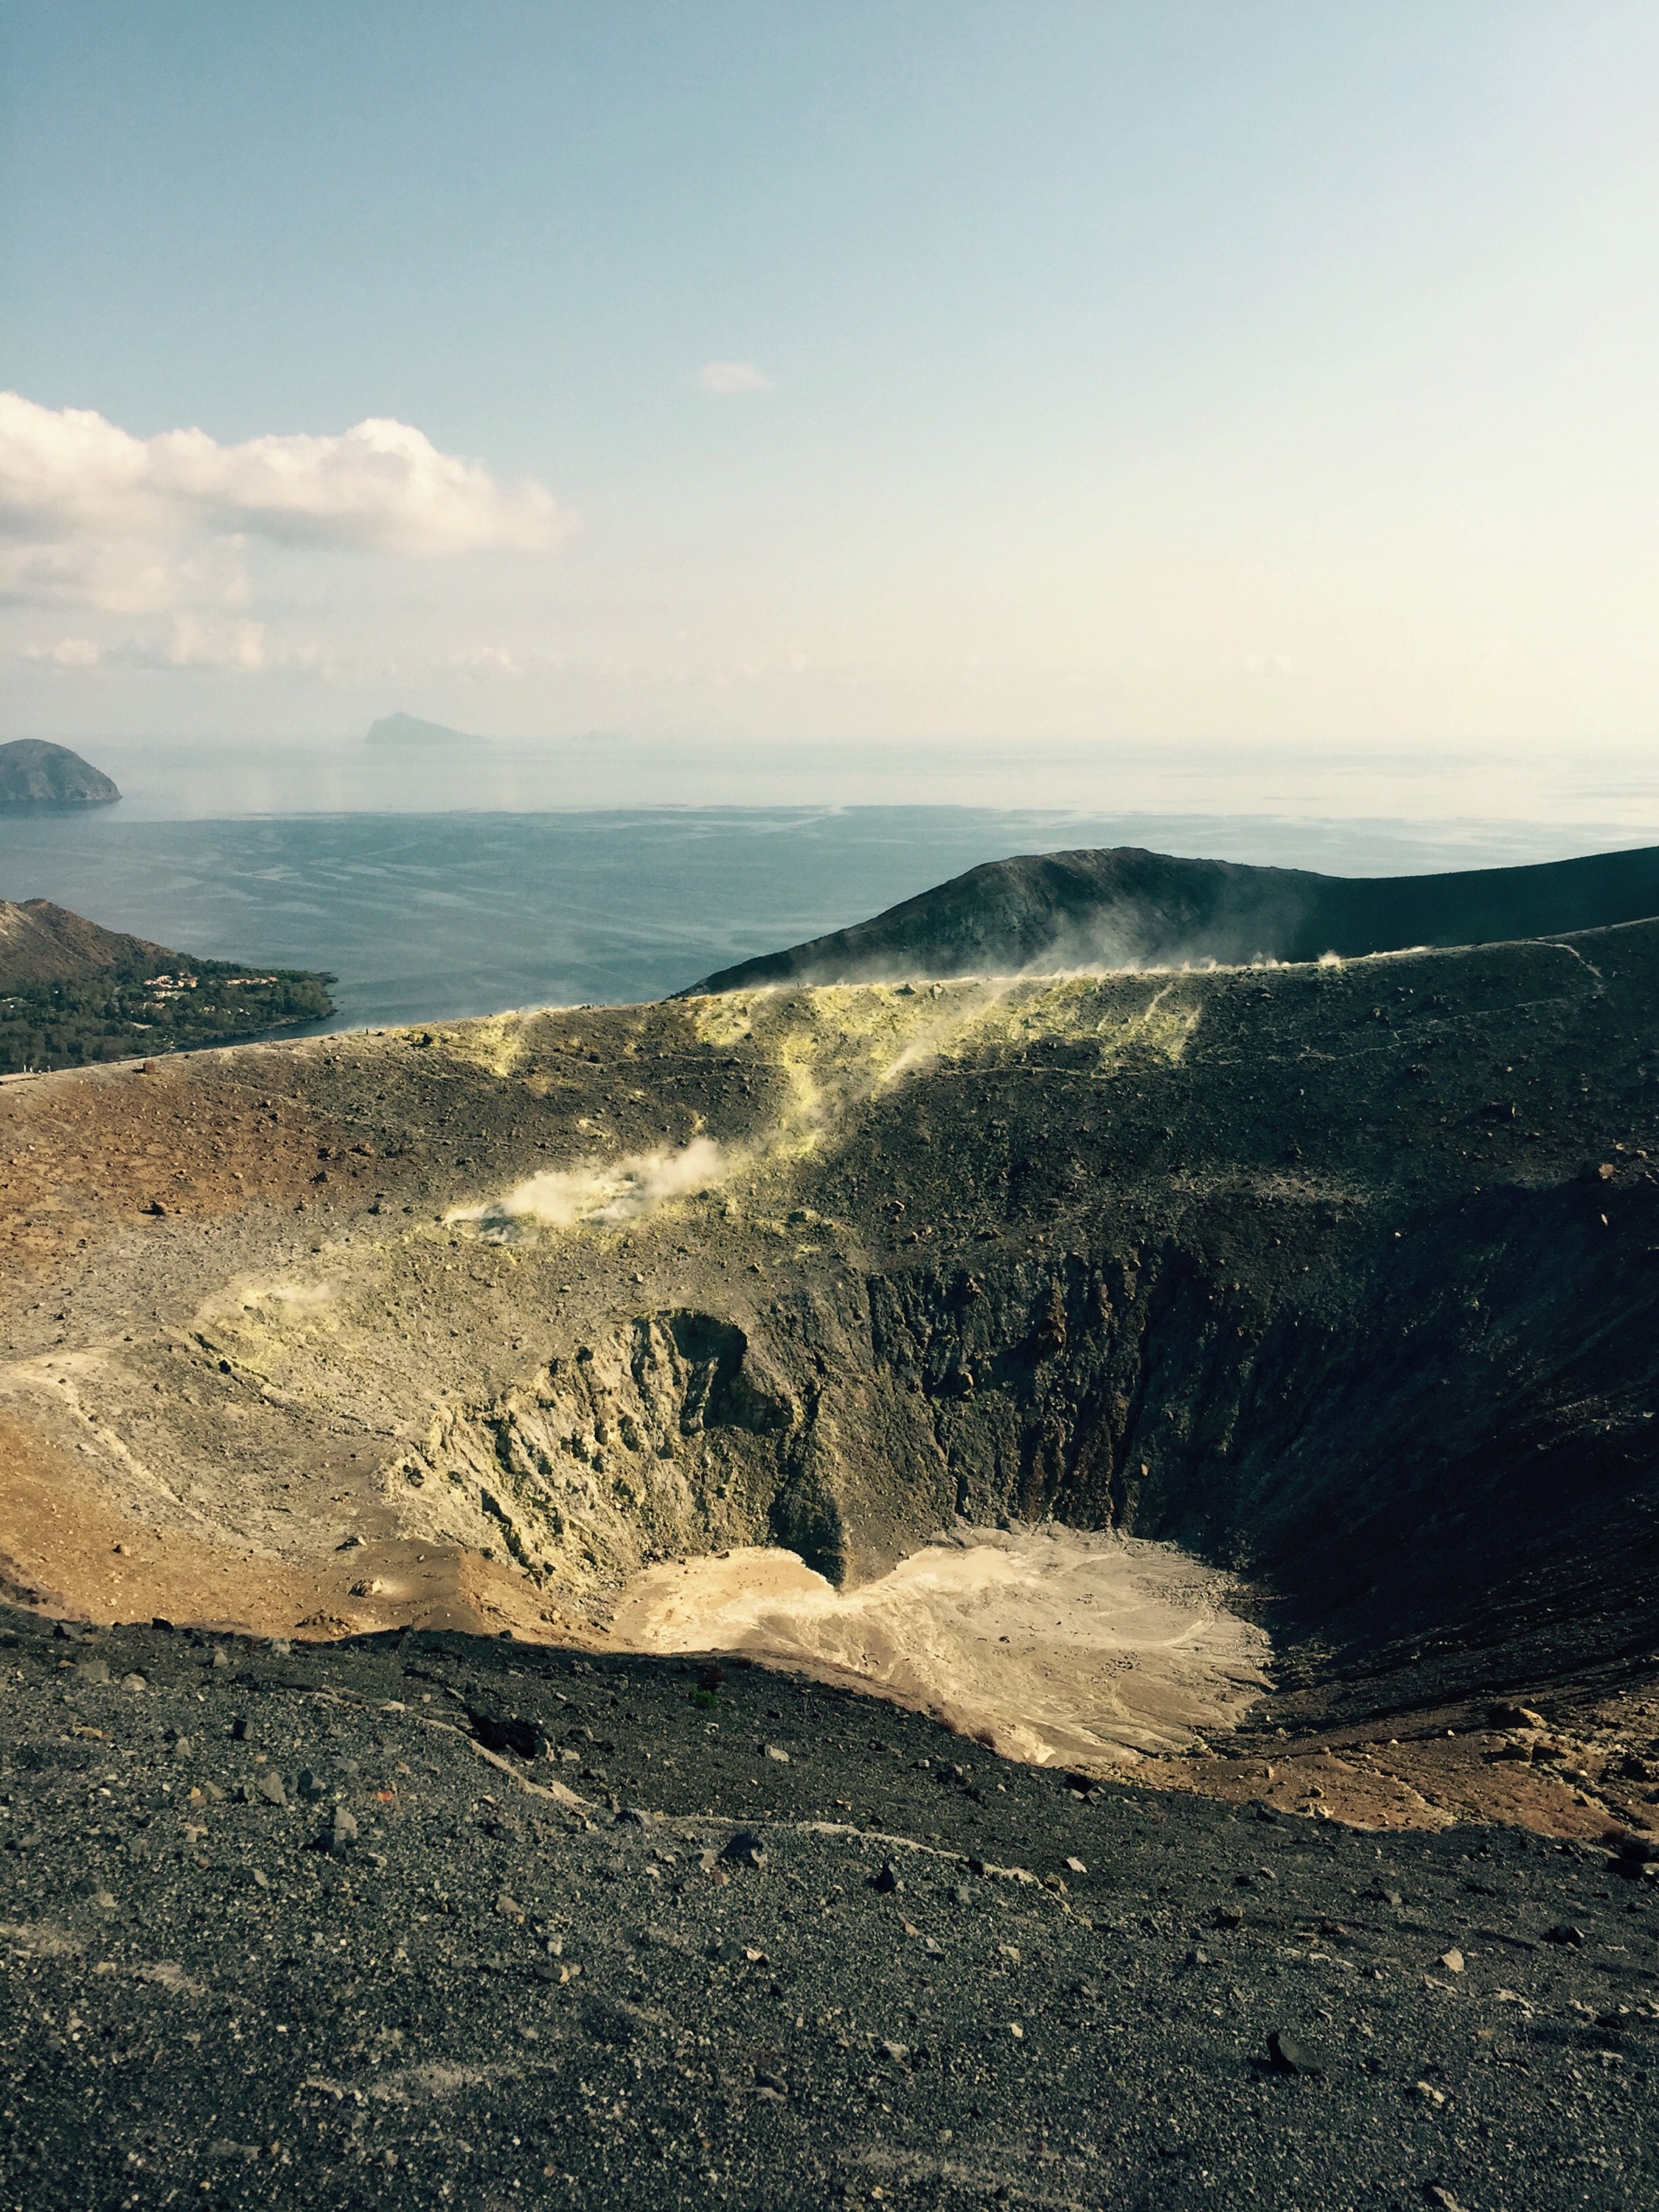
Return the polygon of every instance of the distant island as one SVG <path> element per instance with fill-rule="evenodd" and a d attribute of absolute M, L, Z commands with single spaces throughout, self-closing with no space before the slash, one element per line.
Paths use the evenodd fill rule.
<path fill-rule="evenodd" d="M 0 1073 L 41 1071 L 176 1050 L 187 1046 L 243 1040 L 331 1013 L 331 973 L 261 969 L 183 955 L 147 940 L 107 929 L 46 899 L 0 903 Z"/>
<path fill-rule="evenodd" d="M 433 747 L 482 743 L 475 735 L 399 712 L 379 719 L 370 726 L 365 742 L 374 746 L 411 746 Z"/>
<path fill-rule="evenodd" d="M 0 744 L 0 810 L 99 805 L 119 801 L 122 794 L 113 781 L 67 747 L 37 739 L 19 739 Z"/>

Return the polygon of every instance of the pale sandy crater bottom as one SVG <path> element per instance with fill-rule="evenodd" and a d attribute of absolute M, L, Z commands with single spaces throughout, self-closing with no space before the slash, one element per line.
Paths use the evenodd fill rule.
<path fill-rule="evenodd" d="M 884 1576 L 843 1595 L 789 1551 L 753 1547 L 647 1568 L 626 1586 L 611 1618 L 611 1648 L 659 1654 L 690 1651 L 741 1655 L 868 1690 L 927 1713 L 1006 1756 L 1031 1763 L 1099 1770 L 1195 1747 L 1211 1734 L 1227 1731 L 1267 1686 L 1268 1638 L 1228 1609 L 1232 1580 L 1163 1543 L 1048 1526 L 1007 1530 L 963 1528 L 930 1542 Z"/>

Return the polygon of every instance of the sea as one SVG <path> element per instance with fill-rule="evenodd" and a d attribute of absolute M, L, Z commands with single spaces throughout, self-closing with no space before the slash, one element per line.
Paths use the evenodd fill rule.
<path fill-rule="evenodd" d="M 202 957 L 331 971 L 337 978 L 335 1027 L 386 1026 L 529 1006 L 647 1001 L 682 988 L 718 968 L 864 919 L 980 862 L 1019 854 L 1111 844 L 1363 876 L 1504 865 L 1659 842 L 1659 775 L 1644 763 L 1505 765 L 1492 757 L 1081 750 L 642 746 L 599 738 L 562 745 L 479 744 L 422 751 L 179 740 L 81 745 L 124 789 L 121 804 L 85 812 L 0 816 L 0 898 L 46 897 L 100 922 Z"/>

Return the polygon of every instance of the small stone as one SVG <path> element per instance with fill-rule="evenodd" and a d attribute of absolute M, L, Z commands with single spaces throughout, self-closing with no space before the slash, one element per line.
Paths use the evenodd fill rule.
<path fill-rule="evenodd" d="M 1561 1923 L 1545 1929 L 1542 1940 L 1551 1944 L 1577 1948 L 1583 1948 L 1586 1939 L 1583 1930 L 1570 1923 Z"/>
<path fill-rule="evenodd" d="M 1521 1705 L 1510 1703 L 1498 1703 L 1488 1708 L 1487 1717 L 1490 1726 L 1503 1729 L 1516 1728 L 1546 1729 L 1548 1724 L 1542 1715 Z"/>
<path fill-rule="evenodd" d="M 1425 2101 L 1437 2109 L 1443 2108 L 1447 2101 L 1445 2094 L 1425 2080 L 1418 2080 L 1414 2085 L 1414 2092 Z"/>
<path fill-rule="evenodd" d="M 232 1662 L 228 1653 L 222 1646 L 215 1647 L 211 1664 L 216 1669 L 228 1668 Z"/>
<path fill-rule="evenodd" d="M 252 1875 L 254 1885 L 262 1889 L 270 1889 L 270 1879 L 262 1869 L 254 1869 Z"/>
<path fill-rule="evenodd" d="M 239 1716 L 233 1719 L 231 1726 L 231 1736 L 234 1741 L 243 1742 L 250 1741 L 251 1725 L 247 1717 Z"/>
<path fill-rule="evenodd" d="M 872 1879 L 871 1886 L 878 1892 L 884 1894 L 898 1893 L 903 1892 L 904 1885 L 891 1862 L 888 1860 Z"/>
<path fill-rule="evenodd" d="M 884 2040 L 879 2046 L 883 2054 L 893 2064 L 902 2064 L 909 2057 L 909 2046 L 891 2040 Z"/>
<path fill-rule="evenodd" d="M 111 1911 L 117 1909 L 118 1901 L 114 1895 L 106 1889 L 100 1888 L 94 1893 L 91 1900 L 94 1906 L 101 1911 Z"/>
<path fill-rule="evenodd" d="M 80 1660 L 72 1670 L 77 1681 L 88 1686 L 107 1684 L 110 1680 L 110 1671 L 107 1662 L 100 1657 L 92 1657 Z"/>
<path fill-rule="evenodd" d="M 1009 2022 L 1010 2034 L 1016 2039 L 1023 2040 L 1024 2034 L 1023 2025 L 1018 2022 Z"/>
<path fill-rule="evenodd" d="M 488 1749 L 499 1753 L 510 1753 L 532 1762 L 549 1749 L 546 1735 L 538 1723 L 525 1718 L 484 1708 L 468 1705 L 468 1717 L 476 1736 Z"/>
<path fill-rule="evenodd" d="M 1267 2038 L 1270 2064 L 1275 2071 L 1295 2075 L 1314 2075 L 1322 2070 L 1319 2059 L 1310 2045 L 1291 2032 L 1275 2029 Z"/>
<path fill-rule="evenodd" d="M 1440 2207 L 1442 2212 L 1464 2212 L 1464 2209 L 1455 2197 L 1451 2191 L 1438 2185 L 1425 2184 L 1425 2194 L 1430 2202 Z"/>
<path fill-rule="evenodd" d="M 358 1826 L 353 1814 L 343 1806 L 337 1806 L 333 1809 L 330 1823 L 323 1836 L 323 1845 L 332 1856 L 343 1856 L 358 1839 Z"/>
<path fill-rule="evenodd" d="M 255 1778 L 254 1788 L 258 1796 L 275 1807 L 285 1807 L 289 1801 L 281 1774 L 268 1766 L 261 1769 Z"/>
<path fill-rule="evenodd" d="M 1465 1969 L 1465 1961 L 1462 1951 L 1454 1947 L 1438 1957 L 1437 1963 L 1447 1971 L 1455 1974 L 1462 1974 Z"/>
<path fill-rule="evenodd" d="M 765 1747 L 765 1755 L 769 1759 L 781 1764 L 790 1764 L 791 1754 L 787 1750 L 779 1746 L 769 1744 Z"/>
<path fill-rule="evenodd" d="M 1066 1870 L 1075 1875 L 1085 1875 L 1088 1871 L 1086 1864 L 1079 1858 L 1073 1856 L 1068 1856 L 1064 1863 Z"/>
<path fill-rule="evenodd" d="M 520 1923 L 524 1922 L 526 1917 L 524 1910 L 508 1893 L 503 1891 L 495 1898 L 495 1909 L 498 1915 Z"/>
<path fill-rule="evenodd" d="M 122 1679 L 121 1687 L 129 1692 L 142 1693 L 148 1690 L 147 1678 L 140 1673 L 128 1673 Z"/>
<path fill-rule="evenodd" d="M 721 1861 L 742 1866 L 763 1867 L 766 1862 L 766 1854 L 760 1838 L 751 1831 L 738 1831 L 731 1837 L 720 1854 Z"/>
<path fill-rule="evenodd" d="M 313 1770 L 307 1768 L 300 1771 L 296 1779 L 296 1793 L 303 1801 L 316 1803 L 325 1795 L 325 1785 Z"/>

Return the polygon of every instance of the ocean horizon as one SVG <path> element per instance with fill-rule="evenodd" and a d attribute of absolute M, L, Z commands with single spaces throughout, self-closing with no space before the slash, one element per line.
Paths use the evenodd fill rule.
<path fill-rule="evenodd" d="M 88 745 L 122 786 L 121 805 L 86 811 L 0 816 L 0 897 L 51 899 L 97 921 L 198 956 L 327 970 L 337 975 L 336 1028 L 465 1018 L 520 1006 L 657 1000 L 724 966 L 862 920 L 979 863 L 1023 853 L 1115 845 L 1355 876 L 1521 864 L 1659 841 L 1659 802 L 1642 775 L 1599 782 L 1586 772 L 1549 818 L 1501 811 L 1517 794 L 1453 758 L 1442 766 L 1472 806 L 1484 798 L 1490 811 L 1418 815 L 1409 756 L 1358 757 L 1321 769 L 1306 757 L 1159 756 L 1114 753 L 1081 775 L 1076 754 L 1034 757 L 1032 793 L 1112 784 L 1125 804 L 990 805 L 954 795 L 981 782 L 1006 793 L 1008 769 L 983 751 L 921 781 L 942 796 L 867 803 L 799 795 L 823 787 L 809 752 L 776 768 L 768 786 L 799 794 L 790 802 L 739 804 L 698 793 L 744 787 L 732 751 L 653 767 L 649 748 L 581 746 L 480 745 L 392 755 L 363 747 L 231 746 L 185 741 Z M 908 792 L 921 774 L 915 749 L 894 754 L 889 784 Z M 592 804 L 592 796 L 665 791 L 658 803 Z"/>

